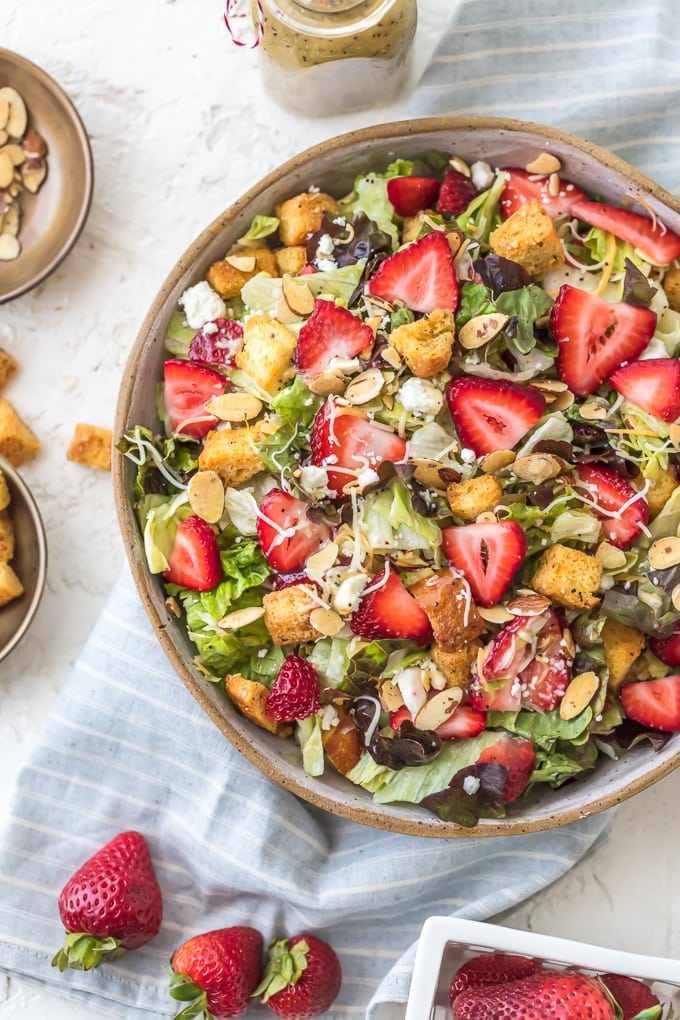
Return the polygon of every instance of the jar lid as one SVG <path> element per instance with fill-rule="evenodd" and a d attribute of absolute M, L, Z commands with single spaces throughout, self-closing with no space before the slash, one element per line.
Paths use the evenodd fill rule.
<path fill-rule="evenodd" d="M 364 0 L 294 0 L 298 5 L 315 12 L 332 14 L 338 12 L 343 12 L 360 5 Z"/>

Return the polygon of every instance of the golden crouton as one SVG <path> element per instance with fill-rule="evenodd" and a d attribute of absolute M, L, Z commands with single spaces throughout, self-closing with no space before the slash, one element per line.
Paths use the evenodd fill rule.
<path fill-rule="evenodd" d="M 447 651 L 435 642 L 432 647 L 430 653 L 435 664 L 444 675 L 446 679 L 446 687 L 456 687 L 465 688 L 470 680 L 470 667 L 476 660 L 478 651 L 481 646 L 481 642 L 475 639 L 468 642 L 456 651 Z"/>
<path fill-rule="evenodd" d="M 339 207 L 335 199 L 323 192 L 306 192 L 293 197 L 275 206 L 275 215 L 280 219 L 279 234 L 282 243 L 287 246 L 303 245 L 310 235 L 316 232 L 321 226 L 324 213 L 339 214 Z"/>
<path fill-rule="evenodd" d="M 493 252 L 522 265 L 531 276 L 539 276 L 562 265 L 564 258 L 562 245 L 552 221 L 539 201 L 535 199 L 523 205 L 497 228 L 490 236 L 489 242 Z"/>
<path fill-rule="evenodd" d="M 4 474 L 0 470 L 0 511 L 5 510 L 10 503 L 11 499 L 10 491 Z"/>
<path fill-rule="evenodd" d="M 480 514 L 494 509 L 501 501 L 503 490 L 497 478 L 491 474 L 487 474 L 458 482 L 449 483 L 446 490 L 446 497 L 453 515 L 467 522 L 474 522 Z"/>
<path fill-rule="evenodd" d="M 457 575 L 450 569 L 443 569 L 425 579 L 420 580 L 410 588 L 410 593 L 429 618 L 435 640 L 445 652 L 456 652 L 483 632 L 485 626 L 470 593 L 469 587 L 463 578 Z"/>
<path fill-rule="evenodd" d="M 106 428 L 94 426 L 83 423 L 77 423 L 66 455 L 68 460 L 83 466 L 107 471 L 111 469 L 112 431 Z"/>
<path fill-rule="evenodd" d="M 244 332 L 243 347 L 235 356 L 236 365 L 245 372 L 267 392 L 274 395 L 281 387 L 286 375 L 292 367 L 292 360 L 297 342 L 296 334 L 277 321 L 261 315 L 254 315 L 247 320 Z"/>
<path fill-rule="evenodd" d="M 283 727 L 267 717 L 265 713 L 265 703 L 269 692 L 266 686 L 258 682 L 247 679 L 240 674 L 227 674 L 225 678 L 225 689 L 232 702 L 238 707 L 244 716 L 261 727 L 273 733 L 284 736 L 291 732 L 291 727 Z"/>
<path fill-rule="evenodd" d="M 363 740 L 353 719 L 345 709 L 338 708 L 339 721 L 332 729 L 322 732 L 322 740 L 326 756 L 337 771 L 344 775 L 351 771 L 358 763 L 363 751 Z"/>
<path fill-rule="evenodd" d="M 204 442 L 203 448 L 199 456 L 199 470 L 204 471 L 212 470 L 217 473 L 225 486 L 237 486 L 248 480 L 265 468 L 254 444 L 264 439 L 263 423 L 257 423 L 250 428 L 246 426 L 209 432 Z"/>
<path fill-rule="evenodd" d="M 285 645 L 308 641 L 318 638 L 320 633 L 310 624 L 310 617 L 313 610 L 318 607 L 318 603 L 311 598 L 305 585 L 295 585 L 264 595 L 263 604 L 265 610 L 264 623 L 275 645 Z"/>
<path fill-rule="evenodd" d="M 399 326 L 390 335 L 390 343 L 404 358 L 408 367 L 414 375 L 420 378 L 428 378 L 445 370 L 450 361 L 454 339 L 454 316 L 451 310 L 437 309 L 418 321 Z"/>
<path fill-rule="evenodd" d="M 24 591 L 22 583 L 10 565 L 4 562 L 0 562 L 0 606 L 3 606 L 22 595 Z"/>
<path fill-rule="evenodd" d="M 211 287 L 226 301 L 240 296 L 241 290 L 245 283 L 260 272 L 265 272 L 274 277 L 279 275 L 275 255 L 269 248 L 247 248 L 231 254 L 224 259 L 216 262 L 211 265 L 207 273 L 207 280 Z"/>
<path fill-rule="evenodd" d="M 602 630 L 602 634 L 606 663 L 609 670 L 609 690 L 618 691 L 623 681 L 626 677 L 635 661 L 642 652 L 645 646 L 645 635 L 633 628 L 611 619 L 607 619 Z"/>
<path fill-rule="evenodd" d="M 14 531 L 12 521 L 7 511 L 0 511 L 0 562 L 6 562 L 12 560 L 14 553 Z"/>
<path fill-rule="evenodd" d="M 678 484 L 675 474 L 670 470 L 661 471 L 657 478 L 653 481 L 645 497 L 650 513 L 650 519 L 653 519 L 663 508 Z"/>
<path fill-rule="evenodd" d="M 34 457 L 40 449 L 40 442 L 31 429 L 24 423 L 10 403 L 0 396 L 0 452 L 14 467 L 18 467 L 26 461 Z"/>
<path fill-rule="evenodd" d="M 17 361 L 7 352 L 0 348 L 0 389 L 4 388 L 10 378 L 14 373 L 18 367 Z"/>
<path fill-rule="evenodd" d="M 278 274 L 282 276 L 286 274 L 293 276 L 297 276 L 302 269 L 307 264 L 306 245 L 293 245 L 279 249 L 275 253 L 276 265 L 278 270 Z"/>
<path fill-rule="evenodd" d="M 602 575 L 602 566 L 596 557 L 560 544 L 556 544 L 548 549 L 541 556 L 538 562 L 538 567 L 531 581 L 531 587 L 556 603 L 569 609 L 577 609 L 592 608 L 601 601 L 593 594 L 599 589 Z"/>
<path fill-rule="evenodd" d="M 666 271 L 663 281 L 663 286 L 671 308 L 676 311 L 680 311 L 680 268 L 672 267 Z"/>

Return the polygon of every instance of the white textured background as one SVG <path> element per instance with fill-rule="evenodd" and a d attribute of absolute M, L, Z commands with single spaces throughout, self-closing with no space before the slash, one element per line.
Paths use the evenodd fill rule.
<path fill-rule="evenodd" d="M 91 215 L 77 247 L 51 279 L 30 294 L 0 309 L 0 345 L 14 354 L 22 366 L 6 393 L 43 440 L 42 455 L 22 470 L 39 501 L 46 522 L 50 554 L 48 589 L 30 634 L 0 670 L 0 812 L 7 812 L 11 786 L 36 728 L 45 717 L 123 562 L 109 477 L 66 462 L 65 451 L 76 421 L 112 424 L 117 387 L 135 332 L 167 271 L 197 233 L 255 180 L 303 147 L 344 130 L 399 117 L 399 105 L 315 122 L 288 115 L 263 97 L 259 84 L 256 52 L 232 47 L 222 23 L 220 0 L 3 0 L 0 43 L 37 63 L 57 79 L 75 101 L 91 137 L 95 163 L 95 193 Z M 678 779 L 672 777 L 620 808 L 615 818 L 611 840 L 561 882 L 506 918 L 505 923 L 641 952 L 680 956 L 680 929 L 672 906 L 680 901 Z M 52 1020 L 99 1020 L 91 1013 L 0 975 L 0 1019 L 43 1020 L 47 1008 Z M 425 64 L 453 7 L 451 0 L 420 0 L 420 26 L 416 43 L 416 70 Z"/>

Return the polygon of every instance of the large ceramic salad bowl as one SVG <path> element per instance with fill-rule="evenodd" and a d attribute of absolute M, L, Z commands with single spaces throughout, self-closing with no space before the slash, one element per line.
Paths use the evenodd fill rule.
<path fill-rule="evenodd" d="M 654 227 L 655 236 L 665 233 L 680 233 L 680 203 L 647 178 L 621 160 L 586 142 L 551 128 L 524 122 L 493 119 L 453 117 L 389 124 L 348 134 L 324 143 L 294 158 L 256 185 L 220 217 L 207 228 L 177 263 L 157 296 L 145 321 L 131 353 L 121 389 L 117 413 L 116 432 L 117 439 L 134 434 L 135 427 L 140 426 L 154 433 L 159 431 L 157 396 L 158 385 L 164 375 L 164 363 L 171 357 L 165 345 L 169 322 L 177 314 L 179 300 L 189 290 L 205 278 L 210 267 L 219 260 L 223 260 L 234 244 L 247 233 L 256 216 L 272 216 L 275 206 L 302 192 L 316 194 L 320 191 L 339 198 L 352 192 L 357 177 L 373 172 L 382 173 L 389 164 L 394 164 L 395 160 L 407 160 L 428 152 L 441 152 L 458 157 L 462 162 L 458 166 L 468 166 L 477 163 L 493 168 L 504 167 L 529 168 L 526 172 L 530 187 L 533 180 L 540 180 L 554 198 L 558 195 L 560 184 L 559 179 L 551 183 L 548 171 L 551 164 L 550 156 L 556 158 L 560 176 L 575 189 L 582 189 L 585 198 L 579 203 L 583 219 L 596 213 L 594 198 L 598 202 L 597 209 L 630 204 L 631 198 L 639 201 L 635 208 L 645 214 L 653 224 L 657 218 L 663 227 Z M 562 825 L 607 808 L 647 787 L 670 772 L 680 764 L 680 735 L 676 732 L 667 734 L 665 740 L 641 740 L 625 754 L 619 754 L 616 748 L 612 754 L 610 747 L 603 747 L 594 768 L 574 767 L 574 778 L 556 788 L 545 782 L 537 783 L 523 796 L 509 807 L 505 817 L 481 817 L 474 825 L 463 825 L 447 820 L 447 809 L 437 814 L 426 811 L 417 804 L 395 802 L 378 804 L 367 790 L 350 782 L 330 766 L 326 767 L 322 775 L 308 775 L 303 768 L 298 744 L 293 739 L 284 739 L 254 724 L 244 717 L 225 694 L 224 685 L 206 678 L 203 671 L 196 666 L 196 648 L 187 635 L 186 625 L 168 607 L 175 608 L 167 602 L 168 593 L 163 583 L 162 573 L 154 575 L 148 570 L 143 540 L 134 506 L 135 498 L 133 491 L 136 475 L 136 467 L 130 458 L 119 456 L 115 461 L 114 478 L 118 511 L 127 551 L 137 587 L 162 647 L 185 685 L 221 731 L 243 754 L 269 777 L 315 805 L 340 815 L 362 823 L 403 833 L 445 837 L 517 834 Z M 597 568 L 600 573 L 603 562 L 605 571 L 620 569 L 622 563 L 620 549 L 632 541 L 631 535 L 622 536 L 620 527 L 611 525 L 612 513 L 610 500 L 612 496 L 597 495 L 594 487 L 601 486 L 611 477 L 609 468 L 602 469 L 597 463 L 594 467 L 583 464 L 578 469 L 579 473 L 576 488 L 585 486 L 587 490 L 586 507 L 594 508 L 594 515 L 589 523 L 599 532 L 597 541 L 603 543 L 609 555 L 610 562 L 605 562 L 604 555 L 597 562 Z M 544 578 L 545 568 L 542 575 L 537 570 L 532 579 L 533 595 L 527 595 L 526 587 L 519 591 L 520 602 L 510 607 L 510 611 L 495 617 L 491 609 L 497 598 L 490 595 L 485 599 L 484 593 L 478 593 L 473 583 L 473 592 L 478 596 L 477 601 L 491 621 L 491 627 L 498 635 L 498 628 L 507 624 L 512 628 L 512 617 L 525 613 L 522 619 L 528 620 L 540 613 L 554 613 L 546 608 L 550 600 L 550 583 Z M 582 660 L 578 677 L 584 677 L 574 689 L 568 688 L 565 680 L 564 688 L 559 693 L 560 699 L 564 695 L 565 706 L 560 706 L 557 701 L 552 701 L 548 707 L 561 710 L 565 722 L 574 718 L 591 699 L 594 706 L 591 713 L 593 727 L 597 730 L 596 720 L 600 722 L 611 706 L 605 704 L 604 700 L 598 701 L 595 667 L 587 655 Z M 499 451 L 506 453 L 498 444 L 485 450 L 470 451 L 466 447 L 475 445 L 474 424 L 467 415 L 467 423 L 464 419 L 471 404 L 468 399 L 477 401 L 478 393 L 474 387 L 468 392 L 461 391 L 459 373 L 454 371 L 454 378 L 445 391 L 452 418 L 461 437 L 465 434 L 472 438 L 461 444 L 464 448 L 461 452 L 463 456 L 460 466 L 475 459 L 475 451 L 479 457 Z M 605 397 L 596 395 L 597 380 L 581 384 L 573 365 L 565 367 L 565 373 L 571 372 L 574 381 L 570 388 L 577 392 L 578 401 L 589 404 L 583 419 L 590 413 L 592 421 L 601 421 L 610 412 Z M 531 704 L 532 696 L 536 707 L 536 699 L 527 680 L 521 684 L 509 692 L 514 701 L 501 704 L 488 701 L 498 686 L 492 683 L 486 693 L 487 703 L 477 695 L 475 700 L 471 698 L 477 710 L 495 710 L 498 717 L 510 708 L 517 709 Z M 565 295 L 563 287 L 556 305 L 561 304 L 561 319 L 553 317 L 550 322 L 554 335 L 551 341 L 557 340 L 568 344 L 571 338 L 565 331 L 569 328 L 563 324 L 573 320 L 572 312 L 581 314 L 580 299 L 573 294 L 574 288 L 567 286 Z M 600 600 L 590 601 L 592 592 L 577 596 L 576 602 L 570 602 L 568 597 L 554 596 L 557 603 L 557 615 L 545 616 L 546 626 L 554 628 L 564 624 L 564 612 L 568 621 L 574 621 L 577 609 L 587 608 Z M 456 519 L 457 525 L 444 530 L 450 533 L 444 542 L 444 549 L 449 562 L 454 569 L 460 567 L 465 578 L 464 559 L 465 550 L 458 549 L 459 538 L 464 530 L 460 523 L 470 519 L 461 514 Z M 634 321 L 635 328 L 643 333 L 649 328 L 648 341 L 654 332 L 653 321 L 655 315 L 646 308 L 641 309 L 633 303 L 619 306 L 618 321 Z M 364 608 L 361 624 L 356 613 L 352 619 L 358 621 L 354 629 L 355 635 L 362 635 L 368 642 L 375 631 L 375 621 L 371 618 L 371 625 L 367 628 L 364 618 L 367 614 L 364 598 L 382 584 L 386 590 L 389 577 L 389 569 L 386 576 L 384 571 L 373 576 L 373 584 L 366 588 L 361 604 Z M 546 436 L 546 442 L 533 453 L 548 459 L 556 467 L 553 475 L 559 471 L 560 458 L 564 456 L 564 444 L 560 445 L 558 438 L 554 436 Z M 506 523 L 513 514 L 506 507 L 502 516 L 508 539 L 522 544 L 519 554 L 520 561 L 525 550 L 524 539 L 517 535 L 526 524 Z M 418 399 L 429 399 L 433 395 L 418 381 L 428 374 L 411 366 L 413 374 L 411 389 Z M 544 396 L 536 396 L 536 390 L 532 389 L 528 398 L 530 415 L 535 412 L 534 425 L 545 411 L 546 405 Z M 422 249 L 434 252 L 441 247 L 442 234 L 433 240 L 433 233 L 426 230 L 419 237 L 426 242 Z M 251 268 L 247 250 L 232 259 L 231 266 L 241 272 Z M 429 622 L 420 608 L 419 616 L 431 641 L 430 623 L 438 642 L 437 619 L 428 611 Z M 633 523 L 635 534 L 649 532 L 646 526 L 649 520 L 646 508 L 644 517 L 638 514 Z M 464 790 L 466 795 L 474 793 L 479 789 L 479 776 L 475 773 L 466 779 Z M 489 320 L 494 318 L 486 308 L 478 308 L 476 321 L 480 328 L 489 326 Z M 575 545 L 577 549 L 581 549 L 580 538 L 575 532 L 565 534 L 564 538 L 568 548 Z M 375 721 L 369 724 L 365 719 L 363 725 L 367 743 L 375 734 Z M 464 345 L 469 352 L 480 346 L 484 338 L 471 338 L 468 331 L 468 342 Z M 629 281 L 630 286 L 642 284 L 634 266 L 631 267 Z M 630 523 L 630 507 L 635 499 L 624 504 L 622 499 L 619 505 L 622 514 L 627 512 L 626 522 Z M 548 308 L 538 307 L 534 314 L 536 321 L 543 319 L 547 321 Z M 610 380 L 613 376 L 616 365 L 609 365 L 602 372 L 602 380 Z M 415 630 L 409 631 L 407 636 L 418 644 L 422 636 L 417 626 Z M 325 482 L 333 486 L 332 478 L 342 469 L 338 468 L 324 474 Z M 410 706 L 412 717 L 422 707 L 421 703 L 415 704 L 406 698 L 406 706 Z M 497 521 L 483 515 L 479 525 L 485 528 L 491 520 L 491 527 L 496 527 Z M 671 627 L 669 621 L 675 611 L 670 609 L 671 616 L 666 617 L 662 637 L 666 637 Z M 397 300 L 396 304 L 387 302 L 388 312 L 398 310 L 405 303 Z M 383 294 L 382 298 L 376 285 L 375 293 L 378 303 L 384 299 L 386 272 L 383 272 Z M 325 257 L 320 249 L 321 254 L 317 253 L 317 268 L 323 270 Z M 419 584 L 427 584 L 428 569 L 425 569 L 422 580 L 412 586 L 414 594 Z M 635 352 L 620 360 L 634 360 L 645 344 L 640 344 Z M 603 333 L 607 342 L 614 332 L 618 338 L 617 325 Z M 184 298 L 184 307 L 188 320 L 192 315 L 189 299 Z M 377 369 L 367 362 L 362 365 L 365 377 L 371 370 L 375 373 Z M 515 394 L 527 392 L 521 388 L 527 378 L 520 377 Z M 532 172 L 533 162 L 543 153 L 544 170 L 539 163 Z M 572 643 L 565 640 L 566 651 L 559 654 L 573 657 L 575 653 L 566 646 Z M 300 320 L 311 312 L 311 306 L 306 311 L 300 310 L 297 325 L 300 326 Z M 407 556 L 402 563 L 397 560 L 397 565 L 411 570 Z M 402 342 L 401 354 L 408 364 L 408 352 Z M 554 388 L 548 395 L 548 405 L 556 399 Z M 519 667 L 521 677 L 526 677 L 526 662 Z M 336 487 L 336 503 L 342 503 L 343 497 Z M 417 416 L 424 411 L 418 409 L 416 401 L 413 406 L 413 413 Z M 637 719 L 631 698 L 630 718 Z M 391 453 L 383 459 L 397 461 L 399 457 Z M 320 244 L 325 245 L 331 244 L 331 239 L 322 237 Z M 402 328 L 409 323 L 409 315 L 402 317 Z M 332 422 L 329 426 L 332 444 L 335 440 Z M 574 702 L 572 709 L 567 708 L 566 703 L 570 696 Z M 589 554 L 583 562 L 594 563 L 594 556 Z M 344 561 L 341 549 L 337 562 L 341 567 Z M 584 698 L 584 689 L 591 681 L 593 685 Z M 659 537 L 652 532 L 647 535 L 650 542 Z M 447 475 L 447 482 L 455 481 L 455 473 Z M 501 473 L 505 466 L 502 460 L 496 464 Z M 484 660 L 478 660 L 478 666 L 473 668 L 484 669 Z M 487 654 L 486 668 L 491 676 L 490 661 Z M 533 470 L 538 466 L 535 457 L 529 467 Z M 607 266 L 608 255 L 605 250 L 602 261 Z M 491 327 L 498 329 L 498 320 L 491 321 Z M 400 724 L 398 720 L 392 719 L 395 731 Z M 493 474 L 488 460 L 486 474 Z M 598 292 L 602 294 L 605 290 L 607 279 Z M 482 192 L 483 182 L 478 182 L 477 190 Z M 514 736 L 521 735 L 521 727 L 514 731 Z M 389 484 L 398 486 L 399 482 L 393 478 Z M 509 236 L 508 241 L 512 252 L 513 238 Z M 564 345 L 559 356 L 566 358 Z M 565 387 L 558 383 L 558 390 L 563 393 Z M 577 245 L 582 240 L 578 236 L 573 239 Z M 564 546 L 558 542 L 555 548 L 563 550 Z M 577 273 L 579 261 L 577 257 L 574 264 Z M 625 379 L 620 383 L 623 390 L 627 383 Z M 520 516 L 515 512 L 514 521 L 520 520 Z M 644 434 L 644 430 L 636 430 L 636 435 Z M 250 312 L 262 310 L 251 306 Z M 503 323 L 507 323 L 508 316 L 502 316 Z M 510 464 L 513 458 L 512 454 L 505 463 Z M 397 580 L 392 584 L 401 586 L 401 581 Z M 545 468 L 545 459 L 541 464 L 541 471 Z M 471 274 L 467 277 L 471 281 L 476 278 Z M 406 391 L 403 387 L 399 392 L 403 396 Z M 440 298 L 438 293 L 435 304 L 439 304 Z M 480 761 L 488 762 L 488 758 L 481 757 Z M 326 609 L 320 604 L 319 608 L 325 613 Z M 381 270 L 375 273 L 376 282 Z M 213 317 L 222 314 L 218 309 Z M 528 422 L 524 432 L 532 426 Z M 437 689 L 437 683 L 433 680 L 433 688 Z M 520 444 L 511 443 L 520 450 Z M 166 398 L 167 394 L 167 372 L 166 368 Z M 410 307 L 419 310 L 415 303 Z M 272 541 L 272 548 L 279 543 Z M 461 581 L 464 588 L 468 581 Z M 426 311 L 426 303 L 420 311 Z M 300 357 L 298 352 L 298 368 L 300 365 Z M 600 353 L 592 356 L 600 359 Z M 591 365 L 589 353 L 586 359 Z M 357 399 L 355 403 L 361 405 L 361 400 Z M 582 436 L 588 431 L 581 429 Z M 531 480 L 540 482 L 545 479 L 535 479 Z M 580 425 L 585 424 L 579 416 Z M 545 264 L 540 271 L 545 273 Z M 523 460 L 532 460 L 526 455 Z M 296 641 L 305 641 L 301 636 Z M 531 630 L 531 625 L 527 623 L 527 629 Z M 394 695 L 394 684 L 390 693 Z M 546 477 L 552 477 L 549 470 Z M 622 588 L 624 601 L 626 593 Z M 392 321 L 395 328 L 397 319 Z M 662 247 L 667 242 L 662 239 Z M 415 244 L 421 244 L 421 240 L 417 240 Z M 571 307 L 575 302 L 579 307 Z M 541 321 L 541 329 L 546 323 Z M 671 448 L 669 440 L 666 448 Z M 615 586 L 616 576 L 611 586 Z M 578 598 L 585 600 L 579 604 Z M 543 630 L 543 640 L 547 632 Z M 532 451 L 524 450 L 525 455 Z M 318 308 L 314 314 L 321 313 Z M 611 262 L 614 257 L 612 248 Z M 379 705 L 374 698 L 373 704 Z M 337 459 L 328 463 L 337 463 Z M 253 618 L 257 618 L 257 609 Z M 324 617 L 325 625 L 329 621 Z M 414 581 L 412 576 L 408 583 Z M 670 667 L 668 673 L 674 672 Z M 267 655 L 264 649 L 261 654 Z M 317 305 L 325 302 L 317 301 Z M 446 378 L 442 384 L 446 386 Z M 372 462 L 369 467 L 376 466 Z M 346 416 L 342 421 L 347 422 Z M 620 564 L 615 568 L 614 563 Z M 359 418 L 363 412 L 359 411 Z M 336 486 L 340 484 L 336 479 Z M 492 757 L 491 761 L 498 761 Z M 296 291 L 298 299 L 300 294 Z M 366 483 L 369 490 L 370 484 Z M 625 579 L 620 583 L 625 584 Z"/>

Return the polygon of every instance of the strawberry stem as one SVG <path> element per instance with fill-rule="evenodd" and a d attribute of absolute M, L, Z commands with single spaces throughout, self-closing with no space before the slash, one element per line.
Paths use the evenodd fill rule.
<path fill-rule="evenodd" d="M 63 947 L 56 953 L 52 961 L 52 966 L 56 966 L 62 974 L 67 968 L 86 971 L 96 968 L 105 960 L 113 960 L 125 954 L 127 950 L 121 945 L 121 940 L 112 937 L 102 938 L 84 933 L 66 933 Z"/>
<path fill-rule="evenodd" d="M 287 939 L 273 941 L 269 948 L 269 958 L 262 981 L 251 995 L 255 996 L 262 996 L 261 1000 L 264 1004 L 274 995 L 291 985 L 295 985 L 307 966 L 308 943 L 303 940 L 299 941 L 289 951 Z"/>
<path fill-rule="evenodd" d="M 169 993 L 175 1000 L 189 1003 L 175 1015 L 174 1020 L 214 1020 L 213 1014 L 209 1011 L 206 991 L 201 990 L 187 975 L 174 972 L 170 980 Z"/>

